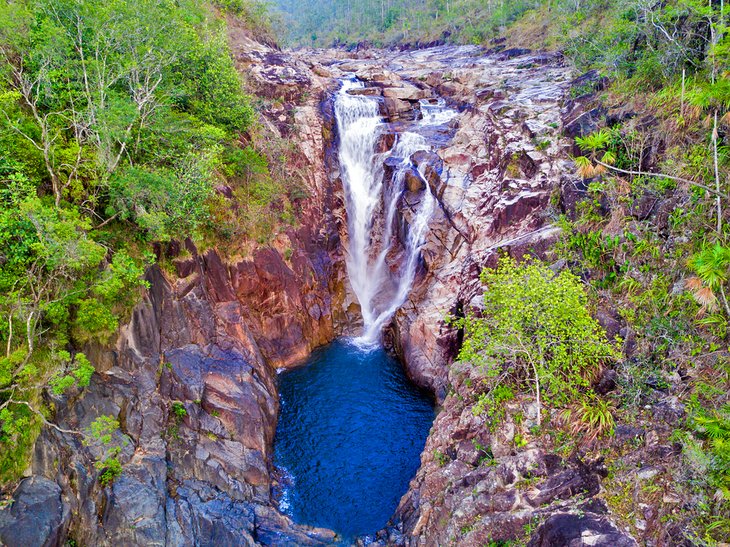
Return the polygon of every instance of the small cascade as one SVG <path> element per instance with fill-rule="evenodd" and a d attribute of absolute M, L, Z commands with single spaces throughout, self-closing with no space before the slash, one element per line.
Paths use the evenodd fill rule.
<path fill-rule="evenodd" d="M 345 191 L 350 241 L 347 267 L 351 285 L 360 304 L 363 321 L 363 333 L 356 341 L 365 346 L 378 344 L 381 330 L 407 298 L 416 275 L 421 246 L 424 242 L 436 201 L 427 183 L 410 223 L 407 238 L 403 243 L 405 254 L 398 270 L 392 273 L 387 261 L 393 242 L 393 232 L 398 203 L 405 189 L 405 178 L 407 171 L 413 169 L 411 155 L 418 151 L 432 149 L 425 138 L 416 132 L 408 131 L 399 134 L 392 151 L 378 154 L 378 144 L 385 125 L 379 114 L 379 106 L 376 98 L 350 94 L 351 90 L 364 87 L 361 82 L 352 79 L 344 81 L 335 101 L 335 112 L 340 138 L 339 159 Z M 423 102 L 422 107 L 424 118 L 413 128 L 444 124 L 456 115 L 454 111 L 445 109 L 443 104 Z M 388 157 L 392 158 L 395 170 L 391 184 L 384 185 L 383 161 Z"/>
<path fill-rule="evenodd" d="M 456 117 L 458 115 L 457 111 L 446 107 L 445 99 L 439 98 L 437 99 L 422 99 L 420 102 L 420 109 L 422 113 L 422 117 L 421 124 L 425 126 L 441 125 L 446 124 Z"/>

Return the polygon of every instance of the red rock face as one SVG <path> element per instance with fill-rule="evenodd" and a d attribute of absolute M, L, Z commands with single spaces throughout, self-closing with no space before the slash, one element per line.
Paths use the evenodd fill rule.
<path fill-rule="evenodd" d="M 214 249 L 199 250 L 189 242 L 175 242 L 166 248 L 166 257 L 179 256 L 183 245 L 191 258 L 175 260 L 175 273 L 164 273 L 155 266 L 146 273 L 151 286 L 112 346 L 89 348 L 87 353 L 98 368 L 88 389 L 54 402 L 58 424 L 80 431 L 99 415 L 113 416 L 122 425 L 114 440 L 121 446 L 122 475 L 109 487 L 101 488 L 95 463 L 99 450 L 82 444 L 79 438 L 47 427 L 41 434 L 33 460 L 32 481 L 18 491 L 20 503 L 3 515 L 16 537 L 28 537 L 28 530 L 40 529 L 37 544 L 62 544 L 67 536 L 87 545 L 252 545 L 256 543 L 302 545 L 332 544 L 334 532 L 296 525 L 277 510 L 271 496 L 272 478 L 271 451 L 278 412 L 276 368 L 296 364 L 315 347 L 331 340 L 343 323 L 344 267 L 340 243 L 343 239 L 342 206 L 336 178 L 329 179 L 325 165 L 332 143 L 331 120 L 319 112 L 321 95 L 325 90 L 316 75 L 300 63 L 264 45 L 250 43 L 248 63 L 259 64 L 251 70 L 259 88 L 276 97 L 284 96 L 299 105 L 287 114 L 297 127 L 302 177 L 308 193 L 299 220 L 301 227 L 288 233 L 292 256 L 285 260 L 275 248 L 259 248 L 246 260 L 228 261 Z M 28 511 L 34 500 L 49 500 L 44 511 Z M 305 84 L 315 92 L 306 100 L 300 100 Z M 5 526 L 0 522 L 0 537 L 5 537 Z"/>
<path fill-rule="evenodd" d="M 219 313 L 228 316 L 230 324 L 241 324 L 241 331 L 230 330 L 228 335 L 244 337 L 246 332 L 251 333 L 266 361 L 274 368 L 291 366 L 302 360 L 316 347 L 332 340 L 338 327 L 332 301 L 337 299 L 337 282 L 343 265 L 325 249 L 298 250 L 292 256 L 289 265 L 274 248 L 263 248 L 255 252 L 252 259 L 225 265 L 215 250 L 209 250 L 201 255 L 189 244 L 193 252 L 192 258 L 176 262 L 177 272 L 186 276 L 174 282 L 182 292 L 190 291 L 196 282 Z"/>

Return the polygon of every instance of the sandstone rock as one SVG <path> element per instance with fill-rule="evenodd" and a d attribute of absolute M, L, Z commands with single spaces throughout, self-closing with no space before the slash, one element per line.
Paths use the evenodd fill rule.
<path fill-rule="evenodd" d="M 391 121 L 402 120 L 416 120 L 420 115 L 420 111 L 416 103 L 396 98 L 386 97 L 382 104 L 383 115 Z"/>
<path fill-rule="evenodd" d="M 425 189 L 425 182 L 418 172 L 414 168 L 410 168 L 405 171 L 404 180 L 407 190 L 412 193 L 417 193 Z"/>
<path fill-rule="evenodd" d="M 296 363 L 314 347 L 334 338 L 337 310 L 346 295 L 340 290 L 344 268 L 341 244 L 344 227 L 334 219 L 343 204 L 336 182 L 330 183 L 323 160 L 332 157 L 334 119 L 319 111 L 320 94 L 328 85 L 304 63 L 266 45 L 251 43 L 232 22 L 231 31 L 241 40 L 233 46 L 237 64 L 249 72 L 251 85 L 260 94 L 285 101 L 282 107 L 273 106 L 264 121 L 275 132 L 278 118 L 296 128 L 299 140 L 295 154 L 309 198 L 301 204 L 300 228 L 278 236 L 278 244 L 288 236 L 292 252 L 286 262 L 277 249 L 255 249 L 251 257 L 229 265 L 215 250 L 201 252 L 187 239 L 183 245 L 191 257 L 180 258 L 181 244 L 156 250 L 174 259 L 178 277 L 153 267 L 145 275 L 151 286 L 112 346 L 88 348 L 97 371 L 85 392 L 54 399 L 55 421 L 65 428 L 83 430 L 100 414 L 118 418 L 122 430 L 113 437 L 122 447 L 123 473 L 109 486 L 100 486 L 94 460 L 102 455 L 97 447 L 83 445 L 78 437 L 44 427 L 33 454 L 32 475 L 17 488 L 13 505 L 0 512 L 0 539 L 8 545 L 62 545 L 68 538 L 84 545 L 255 545 L 264 537 L 281 544 L 330 544 L 334 533 L 296 525 L 275 510 L 270 488 L 270 454 L 278 407 L 274 366 Z M 181 404 L 186 412 L 182 418 L 169 412 L 173 403 Z"/>
<path fill-rule="evenodd" d="M 391 87 L 383 89 L 382 92 L 383 96 L 388 99 L 395 99 L 403 101 L 417 101 L 426 98 L 428 93 L 414 86 L 404 86 L 402 87 Z"/>
<path fill-rule="evenodd" d="M 382 89 L 375 87 L 366 87 L 364 88 L 357 88 L 349 90 L 348 93 L 355 96 L 379 96 L 383 94 Z"/>
<path fill-rule="evenodd" d="M 443 161 L 435 152 L 425 151 L 418 151 L 411 156 L 411 160 L 426 181 L 429 185 L 432 193 L 439 199 L 442 199 L 445 188 L 445 186 L 441 177 L 443 172 Z"/>

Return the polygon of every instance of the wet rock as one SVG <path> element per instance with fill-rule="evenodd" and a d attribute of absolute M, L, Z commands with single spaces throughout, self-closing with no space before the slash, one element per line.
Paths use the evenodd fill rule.
<path fill-rule="evenodd" d="M 379 96 L 383 94 L 382 90 L 377 87 L 367 87 L 363 88 L 357 88 L 348 90 L 349 95 L 360 96 Z"/>
<path fill-rule="evenodd" d="M 382 104 L 382 113 L 390 122 L 399 121 L 411 121 L 419 119 L 421 116 L 420 109 L 417 101 L 411 101 L 394 98 L 385 98 Z"/>
<path fill-rule="evenodd" d="M 442 199 L 445 186 L 441 177 L 443 172 L 443 160 L 434 152 L 424 150 L 416 152 L 411 156 L 411 160 L 426 181 L 429 185 L 432 192 L 438 199 Z"/>
<path fill-rule="evenodd" d="M 267 507 L 257 506 L 256 511 L 257 528 L 256 533 L 257 543 L 265 545 L 281 545 L 312 546 L 331 545 L 335 544 L 336 536 L 331 530 L 306 526 L 296 526 L 292 524 L 291 520 L 280 513 Z"/>
<path fill-rule="evenodd" d="M 407 190 L 412 193 L 417 193 L 423 190 L 426 186 L 425 182 L 418 171 L 412 168 L 408 168 L 405 172 L 404 176 L 404 180 Z"/>
<path fill-rule="evenodd" d="M 376 147 L 376 153 L 384 153 L 392 149 L 395 143 L 396 139 L 396 133 L 387 132 L 380 135 L 377 142 Z"/>

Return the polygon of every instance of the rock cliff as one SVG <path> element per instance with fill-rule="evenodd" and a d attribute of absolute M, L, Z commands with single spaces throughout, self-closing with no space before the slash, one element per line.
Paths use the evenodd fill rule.
<path fill-rule="evenodd" d="M 236 59 L 254 89 L 264 96 L 285 98 L 284 111 L 263 110 L 262 121 L 275 136 L 289 135 L 297 144 L 297 158 L 308 195 L 297 225 L 278 238 L 288 240 L 289 254 L 276 246 L 255 249 L 247 259 L 232 259 L 211 248 L 201 252 L 189 241 L 158 247 L 157 254 L 172 266 L 164 273 L 157 265 L 147 272 L 150 287 L 111 346 L 85 348 L 97 371 L 88 389 L 53 400 L 55 427 L 45 427 L 37 443 L 31 467 L 13 494 L 14 504 L 0 512 L 0 539 L 7 545 L 63 545 L 70 541 L 80 545 L 188 545 L 319 544 L 332 542 L 333 532 L 296 525 L 276 510 L 271 492 L 272 476 L 271 451 L 278 411 L 275 369 L 295 365 L 318 346 L 328 342 L 347 324 L 342 309 L 345 282 L 340 241 L 343 230 L 341 196 L 329 179 L 326 158 L 331 153 L 333 120 L 322 115 L 325 85 L 313 72 L 286 54 L 253 41 L 232 26 Z M 85 445 L 82 434 L 99 414 L 116 417 L 121 426 L 113 441 L 121 447 L 122 474 L 109 486 L 101 487 L 95 461 L 101 456 L 99 447 Z"/>

